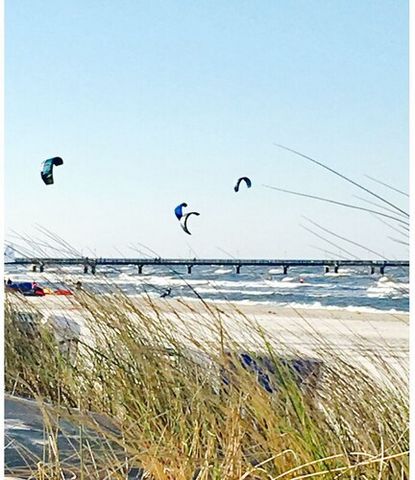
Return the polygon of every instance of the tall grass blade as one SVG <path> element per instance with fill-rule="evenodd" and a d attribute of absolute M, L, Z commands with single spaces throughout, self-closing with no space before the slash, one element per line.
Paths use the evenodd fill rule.
<path fill-rule="evenodd" d="M 313 158 L 295 150 L 280 144 L 274 143 L 273 145 L 277 147 L 293 153 L 298 156 L 305 158 L 313 163 L 318 165 L 336 175 L 348 182 L 361 189 L 385 203 L 392 207 L 394 210 L 398 211 L 409 218 L 409 214 L 391 202 L 390 202 L 383 197 L 370 190 L 357 182 L 347 177 L 339 172 L 317 160 Z"/>
<path fill-rule="evenodd" d="M 359 210 L 364 211 L 385 217 L 406 225 L 409 225 L 409 223 L 403 219 L 386 214 L 382 212 L 377 211 L 356 205 L 346 203 L 337 201 L 330 199 L 313 195 L 306 194 L 299 192 L 293 191 L 272 186 L 264 184 L 263 187 L 286 193 L 294 195 L 318 200 L 337 205 L 345 207 Z"/>

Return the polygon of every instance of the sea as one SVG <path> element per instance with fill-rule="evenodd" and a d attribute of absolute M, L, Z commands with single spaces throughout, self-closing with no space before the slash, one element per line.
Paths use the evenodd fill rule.
<path fill-rule="evenodd" d="M 137 266 L 124 266 L 120 267 L 98 266 L 95 274 L 83 274 L 83 267 L 59 267 L 47 266 L 45 272 L 33 272 L 26 266 L 7 264 L 5 268 L 5 279 L 9 278 L 13 281 L 35 281 L 41 286 L 49 288 L 61 288 L 74 289 L 77 282 L 81 282 L 83 288 L 101 295 L 120 291 L 129 296 L 139 296 L 148 295 L 153 297 L 195 299 L 200 298 L 214 302 L 227 302 L 247 304 L 262 304 L 308 308 L 347 309 L 355 311 L 381 311 L 398 313 L 409 311 L 409 269 L 405 267 L 388 267 L 383 275 L 376 273 L 371 275 L 368 268 L 360 267 L 339 269 L 338 273 L 331 272 L 325 273 L 323 267 L 290 267 L 287 275 L 283 275 L 282 268 L 242 267 L 239 275 L 230 266 L 194 266 L 190 275 L 185 267 L 144 266 L 142 274 L 138 274 Z"/>

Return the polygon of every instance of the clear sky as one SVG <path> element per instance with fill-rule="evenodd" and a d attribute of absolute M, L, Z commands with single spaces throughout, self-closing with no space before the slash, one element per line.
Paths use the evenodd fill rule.
<path fill-rule="evenodd" d="M 406 198 L 368 180 L 365 173 L 408 191 L 408 3 L 402 0 L 258 0 L 213 0 L 202 2 L 182 0 L 5 0 L 5 131 L 6 239 L 13 231 L 40 238 L 36 224 L 55 232 L 86 255 L 110 256 L 137 255 L 129 246 L 142 242 L 164 256 L 226 256 L 220 248 L 235 256 L 308 258 L 331 257 L 315 248 L 340 251 L 302 228 L 308 217 L 336 233 L 363 244 L 389 258 L 407 258 L 407 248 L 387 237 L 402 238 L 372 215 L 266 189 L 263 183 L 372 207 L 353 197 L 364 193 L 318 167 L 273 146 L 275 141 L 309 154 L 370 187 L 407 209 Z M 40 162 L 55 155 L 64 158 L 64 165 L 55 169 L 55 185 L 45 186 L 40 178 Z M 193 236 L 185 235 L 174 215 L 174 207 L 184 201 L 201 216 L 189 219 Z M 331 241 L 364 259 L 375 256 L 319 231 Z M 252 178 L 253 188 L 233 193 L 235 180 L 244 174 Z"/>

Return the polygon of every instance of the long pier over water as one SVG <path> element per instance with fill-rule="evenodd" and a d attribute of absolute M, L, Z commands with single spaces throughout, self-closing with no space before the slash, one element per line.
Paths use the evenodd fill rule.
<path fill-rule="evenodd" d="M 343 267 L 367 267 L 370 273 L 374 275 L 376 268 L 383 275 L 387 267 L 409 267 L 409 260 L 330 260 L 326 259 L 320 260 L 298 259 L 213 259 L 195 258 L 191 259 L 159 258 L 96 258 L 80 257 L 78 258 L 17 258 L 13 261 L 5 264 L 24 265 L 31 266 L 32 270 L 43 272 L 49 265 L 70 266 L 83 266 L 84 273 L 90 272 L 95 275 L 98 266 L 124 266 L 133 265 L 137 266 L 138 273 L 141 274 L 145 266 L 164 266 L 172 268 L 179 266 L 185 266 L 189 275 L 195 266 L 231 266 L 235 268 L 235 272 L 239 274 L 242 267 L 247 266 L 270 267 L 281 267 L 281 273 L 287 274 L 289 268 L 301 266 L 308 267 L 322 267 L 327 274 L 331 268 L 336 273 Z"/>

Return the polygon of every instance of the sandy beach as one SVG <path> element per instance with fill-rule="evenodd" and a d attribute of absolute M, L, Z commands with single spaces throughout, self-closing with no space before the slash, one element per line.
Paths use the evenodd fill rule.
<path fill-rule="evenodd" d="M 268 339 L 275 345 L 281 344 L 281 351 L 297 352 L 302 355 L 321 357 L 331 350 L 337 355 L 342 355 L 349 361 L 363 364 L 376 375 L 376 370 L 371 367 L 371 359 L 378 355 L 406 379 L 409 359 L 409 314 L 362 310 L 303 308 L 255 304 L 227 303 L 206 303 L 215 312 L 219 312 L 222 319 L 229 326 L 233 336 L 242 343 L 250 344 L 250 338 L 245 336 L 244 319 L 250 324 L 253 320 L 265 332 Z M 172 310 L 196 319 L 202 309 L 207 316 L 206 306 L 201 309 L 201 302 L 183 302 L 171 300 L 165 303 L 157 300 L 156 305 L 168 313 Z M 195 308 L 198 313 L 189 313 L 189 304 Z"/>
<path fill-rule="evenodd" d="M 212 324 L 220 320 L 231 334 L 240 344 L 252 347 L 252 336 L 247 336 L 244 324 L 254 322 L 274 344 L 282 349 L 308 356 L 320 357 L 322 352 L 332 351 L 345 356 L 350 361 L 362 362 L 370 368 L 370 360 L 375 354 L 395 368 L 398 373 L 406 377 L 409 355 L 409 314 L 374 311 L 340 309 L 296 308 L 288 306 L 283 307 L 266 304 L 252 304 L 217 302 L 185 301 L 178 299 L 145 299 L 141 297 L 131 300 L 137 310 L 151 316 L 157 312 L 179 326 L 187 337 L 212 339 Z M 79 302 L 83 298 L 83 294 L 67 297 L 47 297 L 39 298 L 31 297 L 19 298 L 13 295 L 13 301 L 20 304 L 19 309 L 27 309 L 30 305 L 46 314 L 59 314 L 71 319 L 79 325 L 82 337 L 89 336 L 83 317 L 85 315 Z"/>

